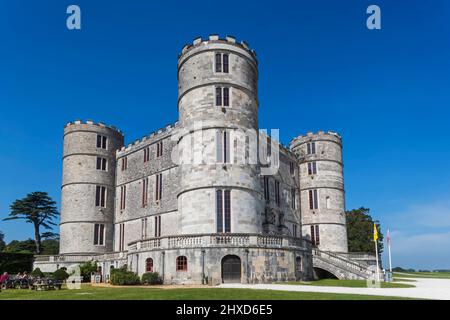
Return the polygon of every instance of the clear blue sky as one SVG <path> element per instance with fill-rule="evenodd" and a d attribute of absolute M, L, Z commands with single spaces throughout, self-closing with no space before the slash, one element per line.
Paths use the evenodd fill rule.
<path fill-rule="evenodd" d="M 419 268 L 450 268 L 450 108 L 450 2 L 444 0 L 426 1 L 321 1 L 179 1 L 47 1 L 16 0 L 0 2 L 0 108 L 1 112 L 0 139 L 1 146 L 0 217 L 7 216 L 10 203 L 32 191 L 45 190 L 60 203 L 62 136 L 64 124 L 75 119 L 91 119 L 115 125 L 125 132 L 128 142 L 177 120 L 177 56 L 183 45 L 200 35 L 206 38 L 210 33 L 229 34 L 248 41 L 258 54 L 260 65 L 260 128 L 280 128 L 281 140 L 286 144 L 293 137 L 311 130 L 335 130 L 343 135 L 347 210 L 363 206 L 370 208 L 373 216 L 381 221 L 384 234 L 388 225 L 392 231 L 394 264 Z M 6 235 L 7 241 L 32 237 L 32 227 L 28 223 L 0 221 L 0 228 Z M 65 26 L 66 9 L 69 4 L 78 4 L 82 11 L 82 31 L 69 31 Z M 377 3 L 382 9 L 382 30 L 371 31 L 366 28 L 366 7 Z"/>

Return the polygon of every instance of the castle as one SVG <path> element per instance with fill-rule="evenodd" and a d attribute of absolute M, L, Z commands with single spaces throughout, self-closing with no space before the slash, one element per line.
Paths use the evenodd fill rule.
<path fill-rule="evenodd" d="M 224 40 L 212 34 L 207 40 L 199 38 L 183 48 L 178 60 L 178 104 L 179 118 L 177 122 L 125 146 L 123 133 L 115 127 L 89 121 L 74 121 L 64 127 L 63 175 L 60 232 L 60 256 L 36 256 L 35 265 L 46 271 L 67 267 L 89 260 L 96 260 L 104 279 L 108 278 L 110 269 L 124 266 L 140 275 L 147 272 L 159 272 L 165 283 L 212 284 L 227 282 L 253 283 L 313 278 L 320 271 L 328 272 L 339 278 L 367 278 L 367 263 L 347 253 L 347 245 L 341 136 L 333 132 L 308 133 L 293 139 L 289 147 L 283 146 L 272 136 L 260 131 L 258 124 L 258 63 L 255 52 L 245 43 L 228 36 Z"/>

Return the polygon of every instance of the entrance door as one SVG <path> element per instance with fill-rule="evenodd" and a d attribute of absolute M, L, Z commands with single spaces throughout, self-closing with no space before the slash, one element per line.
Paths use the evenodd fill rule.
<path fill-rule="evenodd" d="M 222 282 L 225 283 L 240 283 L 241 281 L 241 260 L 238 256 L 232 255 L 226 255 L 222 260 Z"/>

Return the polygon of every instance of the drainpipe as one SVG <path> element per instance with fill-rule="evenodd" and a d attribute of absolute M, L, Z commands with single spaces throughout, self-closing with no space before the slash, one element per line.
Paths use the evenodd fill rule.
<path fill-rule="evenodd" d="M 245 249 L 246 255 L 246 278 L 248 284 L 249 282 L 249 275 L 250 271 L 249 266 L 249 249 Z"/>
<path fill-rule="evenodd" d="M 203 248 L 201 252 L 202 254 L 202 283 L 204 286 L 205 282 L 205 251 Z"/>
<path fill-rule="evenodd" d="M 162 258 L 162 278 L 164 282 L 165 276 L 165 252 L 163 251 L 161 252 Z"/>

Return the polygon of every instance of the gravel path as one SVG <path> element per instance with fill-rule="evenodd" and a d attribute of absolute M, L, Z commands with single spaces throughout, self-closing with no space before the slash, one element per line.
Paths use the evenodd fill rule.
<path fill-rule="evenodd" d="M 450 300 L 450 279 L 413 278 L 417 282 L 403 282 L 417 286 L 413 288 L 360 288 L 338 287 L 317 286 L 307 285 L 293 285 L 271 284 L 241 284 L 237 283 L 220 285 L 221 288 L 241 288 L 254 289 L 291 291 L 300 292 L 312 292 L 335 293 L 353 294 L 389 296 L 415 298 L 445 300 Z"/>

